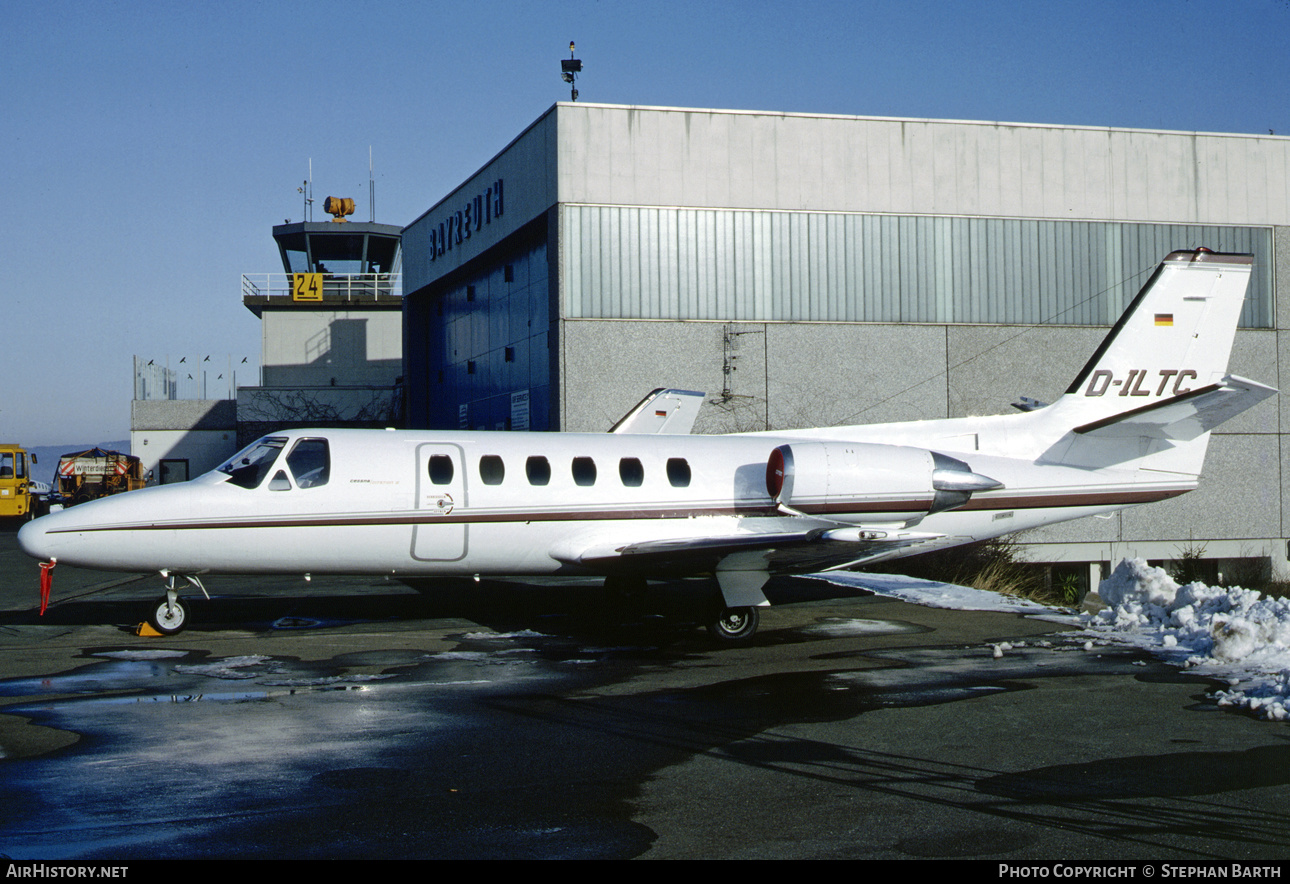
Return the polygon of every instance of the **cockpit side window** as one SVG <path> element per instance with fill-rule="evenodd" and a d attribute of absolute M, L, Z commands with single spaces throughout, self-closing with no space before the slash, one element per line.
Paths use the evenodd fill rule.
<path fill-rule="evenodd" d="M 306 438 L 298 440 L 287 457 L 287 464 L 295 478 L 297 487 L 303 489 L 322 486 L 328 482 L 330 464 L 328 443 L 326 439 L 316 438 Z"/>
<path fill-rule="evenodd" d="M 265 437 L 245 449 L 217 469 L 230 476 L 229 482 L 244 488 L 251 489 L 258 487 L 270 470 L 287 441 L 286 437 Z"/>

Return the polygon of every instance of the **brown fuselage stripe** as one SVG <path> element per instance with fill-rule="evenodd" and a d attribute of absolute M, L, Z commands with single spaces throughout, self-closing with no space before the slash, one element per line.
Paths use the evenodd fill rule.
<path fill-rule="evenodd" d="M 668 508 L 591 511 L 537 511 L 516 513 L 440 514 L 426 510 L 410 511 L 406 514 L 369 516 L 352 515 L 325 517 L 271 517 L 234 521 L 194 521 L 159 523 L 134 523 L 49 529 L 49 534 L 123 531 L 237 529 L 256 528 L 458 524 L 515 523 L 566 521 L 622 521 L 664 519 L 685 519 L 702 516 L 784 516 L 772 505 L 751 505 L 685 509 Z M 974 499 L 952 511 L 1005 511 L 1025 509 L 1128 505 L 1160 501 L 1186 493 L 1191 488 L 1101 493 L 1047 494 Z M 927 512 L 929 500 L 877 502 L 864 506 L 853 504 L 805 505 L 796 509 L 807 515 L 825 516 L 846 514 L 899 513 L 914 515 Z"/>

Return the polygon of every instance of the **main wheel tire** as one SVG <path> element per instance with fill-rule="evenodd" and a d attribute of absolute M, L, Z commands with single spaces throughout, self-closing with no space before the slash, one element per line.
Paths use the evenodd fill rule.
<path fill-rule="evenodd" d="M 185 627 L 187 614 L 184 606 L 181 600 L 177 600 L 171 605 L 164 595 L 157 603 L 149 620 L 153 628 L 164 635 L 173 635 L 179 633 Z"/>
<path fill-rule="evenodd" d="M 725 643 L 739 643 L 749 641 L 755 634 L 759 624 L 759 612 L 757 607 L 735 607 L 721 609 L 709 623 L 707 627 L 710 634 L 719 641 Z"/>

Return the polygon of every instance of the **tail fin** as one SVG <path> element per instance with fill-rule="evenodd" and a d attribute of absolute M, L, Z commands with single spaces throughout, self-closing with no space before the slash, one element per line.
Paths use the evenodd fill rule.
<path fill-rule="evenodd" d="M 1252 266 L 1252 255 L 1218 254 L 1204 249 L 1196 251 L 1175 251 L 1166 257 L 1065 393 L 1082 399 L 1091 417 L 1104 417 L 1214 383 L 1225 373 Z"/>
<path fill-rule="evenodd" d="M 659 388 L 651 392 L 608 431 L 612 434 L 671 434 L 684 435 L 690 433 L 705 395 L 703 392 Z"/>
<path fill-rule="evenodd" d="M 1044 412 L 1055 428 L 1069 431 L 1042 457 L 1044 461 L 1094 467 L 1120 463 L 1196 440 L 1218 424 L 1276 392 L 1266 386 L 1225 375 L 1252 265 L 1252 255 L 1219 253 L 1201 249 L 1194 251 L 1175 251 L 1166 257 L 1062 397 Z M 1198 473 L 1204 456 L 1204 443 L 1183 458 L 1172 458 L 1178 470 Z"/>

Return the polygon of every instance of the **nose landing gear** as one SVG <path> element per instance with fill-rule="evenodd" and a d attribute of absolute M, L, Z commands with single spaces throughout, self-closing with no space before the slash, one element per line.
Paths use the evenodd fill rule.
<path fill-rule="evenodd" d="M 166 594 L 155 604 L 147 623 L 159 634 L 168 636 L 178 634 L 187 623 L 187 609 L 178 596 L 175 575 L 162 572 L 166 579 Z M 209 600 L 209 595 L 198 578 L 187 575 L 182 575 L 189 584 L 200 589 L 205 597 Z"/>

